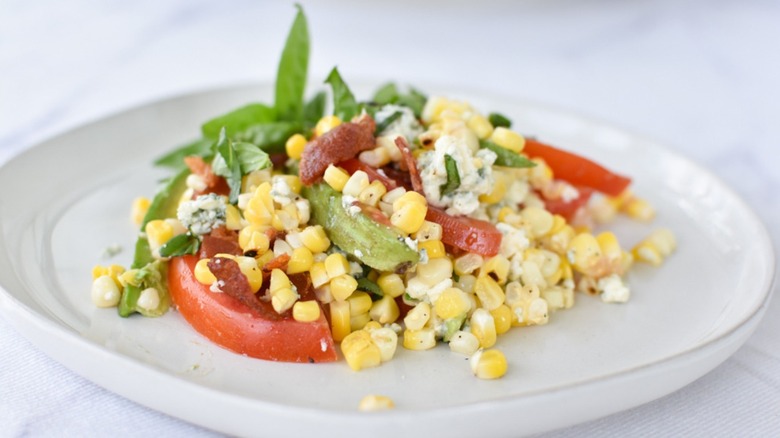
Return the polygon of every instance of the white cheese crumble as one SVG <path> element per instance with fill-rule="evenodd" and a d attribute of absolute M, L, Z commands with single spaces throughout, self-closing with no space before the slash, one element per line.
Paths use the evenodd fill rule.
<path fill-rule="evenodd" d="M 510 258 L 517 254 L 521 254 L 529 247 L 530 243 L 528 238 L 524 229 L 515 227 L 509 224 L 503 222 L 499 222 L 496 227 L 503 235 L 500 248 L 499 253 L 505 257 Z"/>
<path fill-rule="evenodd" d="M 274 201 L 278 204 L 283 207 L 293 202 L 296 196 L 292 189 L 289 185 L 287 179 L 281 176 L 273 176 L 271 180 L 272 187 L 270 193 Z"/>
<path fill-rule="evenodd" d="M 465 139 L 450 135 L 443 135 L 434 143 L 434 150 L 422 153 L 418 159 L 418 166 L 421 170 L 421 177 L 426 198 L 430 204 L 439 207 L 447 207 L 447 213 L 454 215 L 469 215 L 479 207 L 479 195 L 490 193 L 493 187 L 494 181 L 492 174 L 492 166 L 496 159 L 496 153 L 486 149 L 480 149 L 474 154 Z M 445 161 L 445 155 L 451 156 L 456 163 L 460 182 L 459 187 L 447 195 L 442 195 L 441 188 L 447 181 L 447 175 Z"/>
<path fill-rule="evenodd" d="M 380 136 L 391 136 L 394 138 L 398 135 L 404 136 L 410 142 L 422 133 L 423 129 L 416 117 L 414 113 L 410 108 L 397 105 L 389 104 L 383 106 L 375 115 L 376 124 L 381 124 L 395 113 L 400 112 L 401 116 L 396 119 L 385 128 L 380 134 Z"/>
<path fill-rule="evenodd" d="M 211 192 L 210 194 L 198 196 L 195 200 L 182 202 L 178 208 L 177 212 L 177 216 L 182 225 L 195 234 L 209 234 L 213 229 L 225 224 L 226 216 L 226 204 L 224 198 Z"/>
<path fill-rule="evenodd" d="M 597 288 L 601 293 L 601 300 L 607 303 L 624 303 L 628 301 L 630 297 L 630 290 L 623 282 L 619 275 L 614 274 L 598 279 Z"/>

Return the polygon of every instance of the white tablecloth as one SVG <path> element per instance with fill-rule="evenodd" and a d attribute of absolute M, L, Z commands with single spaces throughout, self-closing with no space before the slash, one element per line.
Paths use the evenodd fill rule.
<path fill-rule="evenodd" d="M 748 201 L 769 228 L 775 247 L 780 247 L 780 157 L 777 128 L 780 115 L 780 50 L 780 3 L 768 1 L 524 1 L 491 1 L 397 0 L 383 5 L 354 1 L 304 2 L 313 38 L 312 77 L 323 77 L 335 62 L 348 78 L 388 78 L 479 87 L 580 112 L 656 138 L 715 172 Z M 46 138 L 100 116 L 167 96 L 228 84 L 273 78 L 278 54 L 293 14 L 292 5 L 281 2 L 217 2 L 173 0 L 37 2 L 4 0 L 0 2 L 0 161 Z M 773 300 L 760 327 L 742 349 L 718 368 L 680 391 L 640 407 L 553 433 L 548 436 L 767 436 L 780 434 L 780 302 Z M 0 317 L 0 436 L 80 436 L 137 435 L 210 436 L 211 432 L 138 405 L 86 381 L 41 353 Z"/>

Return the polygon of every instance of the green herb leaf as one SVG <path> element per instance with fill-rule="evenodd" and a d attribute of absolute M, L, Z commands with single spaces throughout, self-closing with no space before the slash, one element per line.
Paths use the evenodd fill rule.
<path fill-rule="evenodd" d="M 334 67 L 328 76 L 325 82 L 331 86 L 333 94 L 334 114 L 344 121 L 349 121 L 359 112 L 360 108 L 354 96 L 339 73 L 337 67 Z"/>
<path fill-rule="evenodd" d="M 356 280 L 358 285 L 357 289 L 363 291 L 367 292 L 374 296 L 379 298 L 383 297 L 383 293 L 381 289 L 378 284 L 368 279 L 368 278 L 363 277 Z"/>
<path fill-rule="evenodd" d="M 480 146 L 496 153 L 497 158 L 494 164 L 500 166 L 518 168 L 524 168 L 533 167 L 537 164 L 527 158 L 515 152 L 509 150 L 487 140 L 480 140 Z"/>
<path fill-rule="evenodd" d="M 512 123 L 510 119 L 503 115 L 499 113 L 489 113 L 488 119 L 494 127 L 503 127 L 510 128 Z"/>
<path fill-rule="evenodd" d="M 306 18 L 300 5 L 296 5 L 298 11 L 287 38 L 278 67 L 276 82 L 275 107 L 278 119 L 299 122 L 303 120 L 304 93 L 307 77 L 310 45 L 308 28 Z"/>
<path fill-rule="evenodd" d="M 324 91 L 320 91 L 304 106 L 304 123 L 310 128 L 316 125 L 317 122 L 324 116 L 326 103 L 327 95 Z"/>
<path fill-rule="evenodd" d="M 258 170 L 260 170 L 271 167 L 272 163 L 267 153 L 254 144 L 243 142 L 233 142 L 232 145 L 236 153 L 239 162 L 242 175 Z"/>
<path fill-rule="evenodd" d="M 193 156 L 208 157 L 212 152 L 213 140 L 209 139 L 200 139 L 179 147 L 172 151 L 158 158 L 154 161 L 154 165 L 158 166 L 171 168 L 177 170 L 177 171 L 186 168 L 184 158 L 188 156 Z"/>
<path fill-rule="evenodd" d="M 440 187 L 441 196 L 447 195 L 453 192 L 459 187 L 461 182 L 459 172 L 458 174 L 457 164 L 454 158 L 451 155 L 447 154 L 444 157 L 444 162 L 447 175 L 447 182 Z"/>
<path fill-rule="evenodd" d="M 388 83 L 379 88 L 376 92 L 372 100 L 376 103 L 382 105 L 391 104 L 395 104 L 408 107 L 413 111 L 416 117 L 420 118 L 424 107 L 427 101 L 427 96 L 420 91 L 412 87 L 409 88 L 409 92 L 404 94 L 399 91 L 395 83 Z"/>
<path fill-rule="evenodd" d="M 380 134 L 386 129 L 394 122 L 404 114 L 400 111 L 396 111 L 386 118 L 381 122 L 376 124 L 375 135 L 376 137 Z"/>
<path fill-rule="evenodd" d="M 241 107 L 223 115 L 214 118 L 208 121 L 201 126 L 202 133 L 205 137 L 213 140 L 217 139 L 221 129 L 225 127 L 228 138 L 252 125 L 275 121 L 276 117 L 275 109 L 263 104 L 255 103 Z"/>
<path fill-rule="evenodd" d="M 375 93 L 373 98 L 373 102 L 377 103 L 382 105 L 395 103 L 398 101 L 399 93 L 397 87 L 394 83 L 388 83 L 379 88 Z"/>
<path fill-rule="evenodd" d="M 189 232 L 177 235 L 160 247 L 159 252 L 161 257 L 171 257 L 192 254 L 196 254 L 200 247 L 201 241 L 199 237 Z"/>
<path fill-rule="evenodd" d="M 230 188 L 230 194 L 229 199 L 231 204 L 236 204 L 241 188 L 241 179 L 242 175 L 240 162 L 236 151 L 229 139 L 226 137 L 225 129 L 221 129 L 219 140 L 216 146 L 217 154 L 212 163 L 212 169 L 214 173 L 225 178 Z"/>
<path fill-rule="evenodd" d="M 289 122 L 281 121 L 251 126 L 244 131 L 235 135 L 233 139 L 236 141 L 252 143 L 268 153 L 280 153 L 285 151 L 284 146 L 288 138 L 292 135 L 303 131 L 303 126 L 297 122 Z"/>

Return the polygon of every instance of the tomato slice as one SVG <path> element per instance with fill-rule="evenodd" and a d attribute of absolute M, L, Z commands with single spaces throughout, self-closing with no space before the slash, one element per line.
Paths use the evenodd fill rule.
<path fill-rule="evenodd" d="M 600 165 L 586 158 L 545 144 L 532 139 L 527 138 L 523 152 L 531 158 L 542 158 L 552 170 L 555 177 L 566 181 L 576 186 L 586 186 L 612 196 L 620 195 L 631 182 L 630 178 L 614 173 Z"/>
<path fill-rule="evenodd" d="M 398 183 L 378 169 L 375 168 L 355 158 L 339 162 L 338 165 L 348 172 L 350 175 L 359 170 L 364 171 L 368 176 L 370 181 L 380 181 L 385 186 L 388 191 L 398 187 Z"/>
<path fill-rule="evenodd" d="M 426 217 L 427 220 L 440 224 L 443 231 L 442 242 L 466 251 L 486 256 L 493 256 L 497 254 L 500 248 L 502 238 L 502 234 L 492 223 L 464 216 L 454 216 L 447 214 L 444 210 L 429 205 Z"/>
<path fill-rule="evenodd" d="M 168 279 L 171 296 L 179 311 L 194 329 L 213 342 L 234 352 L 261 359 L 288 362 L 331 362 L 337 360 L 330 329 L 323 314 L 317 321 L 310 323 L 297 322 L 289 316 L 273 321 L 266 319 L 261 315 L 227 294 L 211 292 L 208 287 L 195 280 L 194 269 L 198 259 L 195 255 L 171 258 Z M 270 303 L 262 302 L 270 308 Z"/>
<path fill-rule="evenodd" d="M 579 197 L 569 202 L 559 199 L 552 200 L 544 199 L 545 207 L 551 214 L 558 214 L 564 217 L 567 221 L 571 220 L 579 209 L 585 205 L 586 205 L 592 195 L 594 190 L 589 187 L 581 186 L 576 188 L 579 193 Z"/>

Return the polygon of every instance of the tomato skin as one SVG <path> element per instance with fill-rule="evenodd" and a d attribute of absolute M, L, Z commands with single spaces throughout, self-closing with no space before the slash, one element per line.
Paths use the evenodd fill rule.
<path fill-rule="evenodd" d="M 492 223 L 464 216 L 454 216 L 447 214 L 444 210 L 429 205 L 426 217 L 427 220 L 440 224 L 443 232 L 442 239 L 443 243 L 456 247 L 462 250 L 486 256 L 493 256 L 498 254 L 501 244 L 502 234 Z"/>
<path fill-rule="evenodd" d="M 323 313 L 317 321 L 310 323 L 296 322 L 291 316 L 275 321 L 266 319 L 234 298 L 224 293 L 215 293 L 195 279 L 194 268 L 198 258 L 194 256 L 184 256 L 171 258 L 168 278 L 168 282 L 172 298 L 178 310 L 194 329 L 213 342 L 234 352 L 261 359 L 286 362 L 330 362 L 338 360 L 328 324 Z M 270 307 L 270 303 L 262 302 Z"/>
<path fill-rule="evenodd" d="M 580 196 L 570 202 L 566 202 L 561 199 L 552 200 L 544 199 L 545 207 L 546 210 L 553 214 L 558 214 L 565 218 L 569 222 L 580 208 L 586 205 L 592 195 L 594 190 L 589 187 L 581 186 L 577 188 Z"/>
<path fill-rule="evenodd" d="M 618 196 L 630 185 L 631 179 L 612 172 L 600 165 L 586 158 L 545 144 L 532 139 L 527 139 L 522 153 L 532 158 L 542 158 L 552 170 L 555 177 L 566 181 L 576 186 L 586 186 L 611 196 Z"/>

